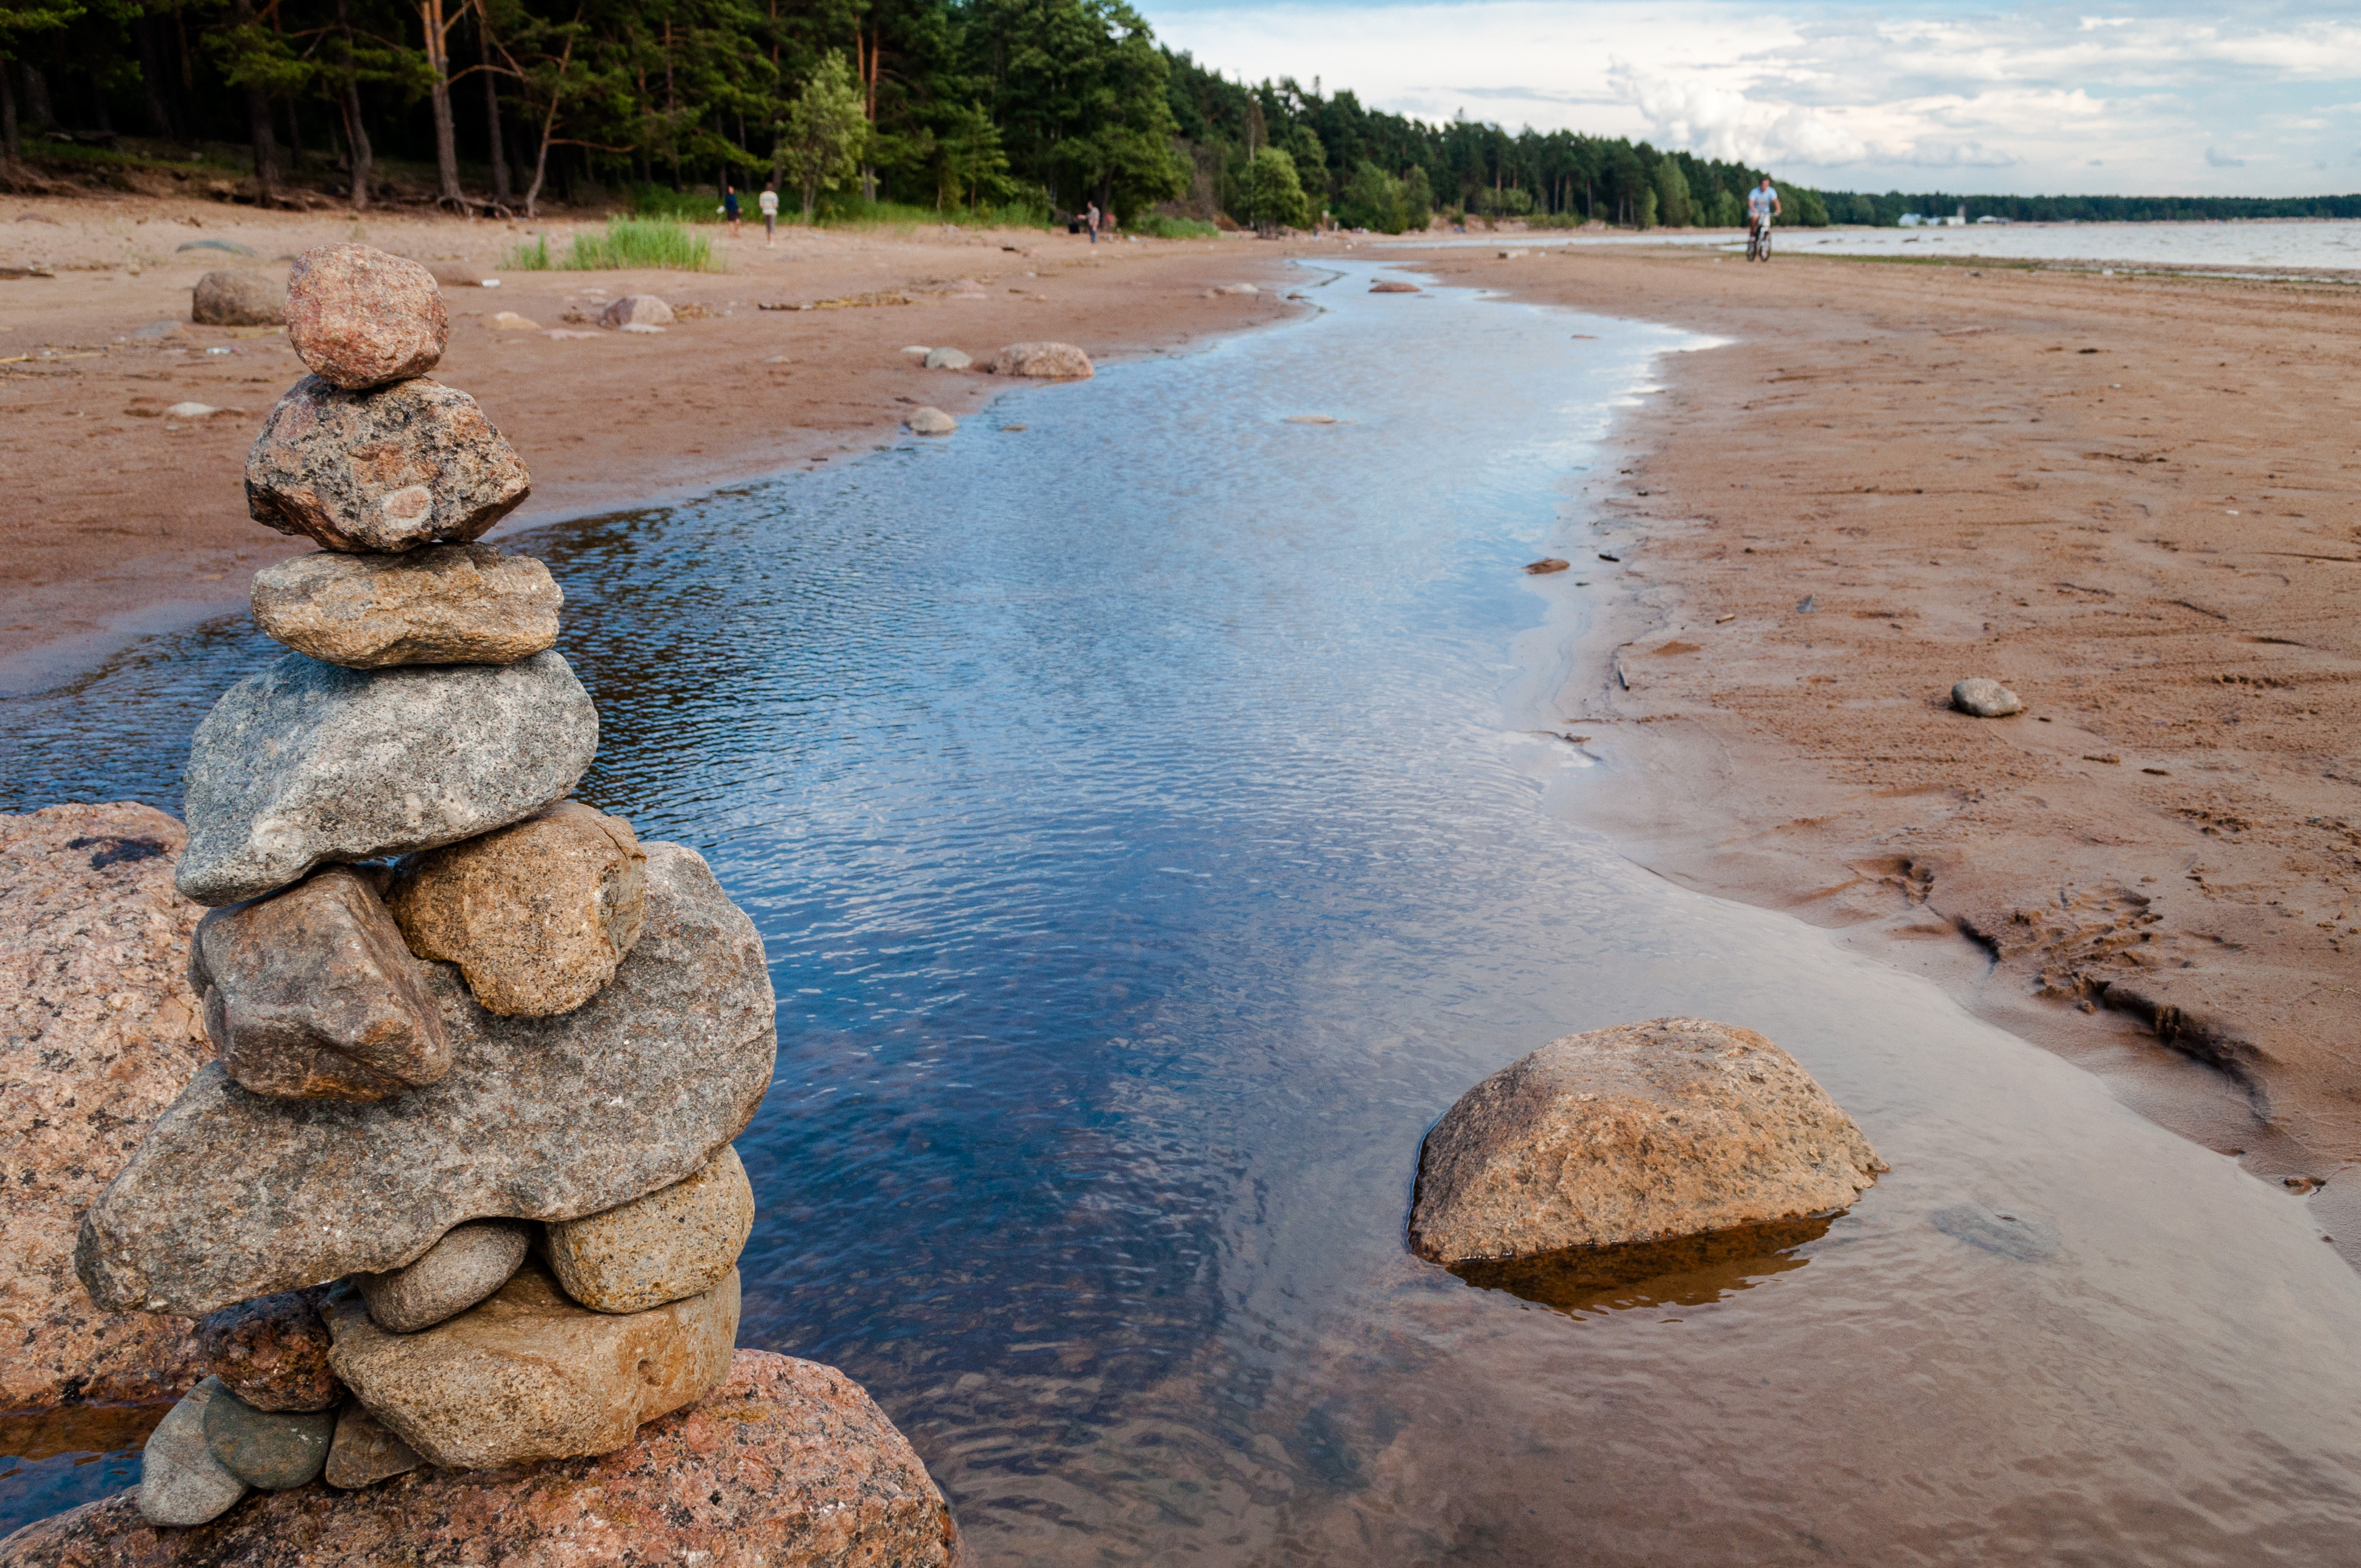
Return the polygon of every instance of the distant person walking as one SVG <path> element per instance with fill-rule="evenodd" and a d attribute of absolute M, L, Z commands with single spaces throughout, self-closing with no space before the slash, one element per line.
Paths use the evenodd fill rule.
<path fill-rule="evenodd" d="M 765 247 L 770 248 L 774 245 L 779 204 L 779 197 L 774 184 L 766 184 L 758 200 L 758 205 L 765 225 Z"/>
<path fill-rule="evenodd" d="M 732 236 L 737 236 L 741 230 L 741 214 L 740 200 L 732 183 L 725 181 L 723 194 L 723 211 Z"/>
<path fill-rule="evenodd" d="M 1098 242 L 1102 214 L 1094 201 L 1086 205 L 1086 224 L 1091 242 L 1093 246 Z"/>

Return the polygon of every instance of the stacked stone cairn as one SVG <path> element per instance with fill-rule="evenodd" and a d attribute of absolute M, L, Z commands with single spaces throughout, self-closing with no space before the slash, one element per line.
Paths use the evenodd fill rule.
<path fill-rule="evenodd" d="M 542 564 L 471 543 L 526 497 L 526 468 L 468 395 L 427 378 L 448 337 L 438 286 L 423 266 L 354 244 L 302 256 L 289 285 L 288 333 L 310 371 L 273 409 L 246 470 L 251 515 L 324 547 L 258 575 L 252 599 L 260 628 L 293 651 L 227 693 L 196 730 L 186 777 L 187 844 L 175 880 L 211 912 L 195 931 L 189 969 L 217 1051 L 82 1218 L 75 1266 L 100 1308 L 192 1316 L 211 1374 L 164 1419 L 148 1443 L 138 1505 L 154 1525 L 192 1526 L 224 1514 L 251 1488 L 363 1487 L 424 1464 L 468 1470 L 622 1449 L 642 1422 L 696 1401 L 727 1377 L 740 1314 L 736 1260 L 752 1224 L 752 1188 L 732 1146 L 771 1081 L 777 1037 L 760 939 L 693 850 L 637 840 L 628 824 L 570 798 L 597 746 L 595 707 L 555 644 L 561 593 Z"/>

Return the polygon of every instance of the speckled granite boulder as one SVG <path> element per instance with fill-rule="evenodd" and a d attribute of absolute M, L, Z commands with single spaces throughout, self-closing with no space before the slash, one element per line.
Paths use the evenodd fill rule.
<path fill-rule="evenodd" d="M 455 1226 L 420 1257 L 403 1268 L 386 1273 L 357 1273 L 351 1277 L 376 1325 L 391 1333 L 410 1333 L 433 1326 L 471 1308 L 497 1291 L 522 1266 L 533 1238 L 529 1222 L 489 1219 Z"/>
<path fill-rule="evenodd" d="M 576 1302 L 608 1314 L 638 1312 L 705 1291 L 733 1268 L 751 1232 L 755 1201 L 741 1163 L 732 1146 L 690 1178 L 626 1204 L 582 1219 L 551 1224 L 546 1234 L 550 1264 L 562 1288 Z"/>
<path fill-rule="evenodd" d="M 198 1323 L 198 1342 L 209 1370 L 232 1397 L 265 1412 L 313 1412 L 330 1409 L 344 1398 L 344 1391 L 328 1365 L 333 1340 L 313 1304 L 302 1292 L 286 1291 L 261 1297 L 211 1313 Z"/>
<path fill-rule="evenodd" d="M 225 269 L 202 275 L 192 292 L 192 320 L 198 324 L 234 326 L 281 324 L 285 317 L 288 292 L 284 281 L 273 274 L 252 269 Z"/>
<path fill-rule="evenodd" d="M 1436 1262 L 1524 1256 L 1572 1247 L 1641 1242 L 1845 1210 L 1885 1167 L 1857 1126 L 1798 1064 L 1758 1033 L 1697 1018 L 1664 1018 L 1563 1037 L 1493 1075 L 1464 1095 L 1425 1137 L 1410 1227 L 1413 1250 Z"/>
<path fill-rule="evenodd" d="M 126 1493 L 29 1526 L 0 1545 L 0 1568 L 379 1568 L 397 1561 L 467 1566 L 568 1564 L 588 1568 L 689 1563 L 703 1568 L 948 1568 L 960 1555 L 960 1539 L 947 1505 L 914 1452 L 859 1386 L 832 1368 L 765 1353 L 737 1351 L 727 1381 L 692 1407 L 648 1424 L 630 1447 L 604 1457 L 546 1461 L 470 1474 L 422 1468 L 361 1492 L 340 1492 L 320 1486 L 256 1497 L 209 1526 L 180 1531 L 147 1527 Z"/>
<path fill-rule="evenodd" d="M 481 1469 L 522 1461 L 609 1453 L 630 1442 L 639 1424 L 698 1399 L 726 1378 L 740 1315 L 739 1280 L 733 1268 L 705 1293 L 645 1311 L 620 1315 L 594 1312 L 568 1299 L 539 1264 L 527 1264 L 489 1299 L 456 1318 L 414 1334 L 392 1334 L 378 1327 L 356 1293 L 339 1292 L 327 1302 L 336 1370 L 377 1420 L 430 1463 L 451 1468 Z"/>
<path fill-rule="evenodd" d="M 2025 705 L 2015 694 L 1998 681 L 1979 677 L 1962 680 L 1955 684 L 1950 692 L 1951 706 L 1959 711 L 1979 718 L 2005 718 L 2023 712 Z"/>
<path fill-rule="evenodd" d="M 441 1079 L 451 1067 L 450 1041 L 423 972 L 373 888 L 360 876 L 342 867 L 327 869 L 273 896 L 217 910 L 202 922 L 191 945 L 190 983 L 202 998 L 207 1029 L 230 1076 L 249 1091 L 276 1098 L 372 1101 Z"/>
<path fill-rule="evenodd" d="M 308 368 L 322 378 L 346 389 L 363 389 L 428 373 L 440 359 L 448 341 L 448 318 L 435 278 L 424 265 L 363 245 L 339 242 L 305 251 L 296 258 L 287 287 L 285 313 L 289 341 Z"/>
<path fill-rule="evenodd" d="M 221 905 L 261 895 L 298 880 L 317 866 L 438 847 L 520 820 L 570 792 L 597 751 L 598 719 L 590 699 L 562 657 L 553 650 L 510 665 L 350 671 L 292 653 L 230 689 L 196 729 L 184 781 L 189 839 L 175 873 L 179 888 L 198 902 Z"/>
<path fill-rule="evenodd" d="M 421 377 L 368 391 L 346 391 L 316 376 L 306 376 L 281 397 L 248 454 L 246 470 L 247 499 L 252 519 L 283 533 L 309 536 L 328 548 L 351 552 L 402 552 L 428 544 L 473 541 L 527 498 L 531 478 L 522 462 L 472 398 L 463 391 Z"/>
<path fill-rule="evenodd" d="M 0 1144 L 7 1147 L 7 1199 L 0 1212 L 0 1410 L 78 1401 L 158 1404 L 184 1392 L 203 1376 L 185 1319 L 98 1311 L 74 1277 L 71 1261 L 77 1219 L 210 1054 L 197 1002 L 185 979 L 187 942 L 203 910 L 174 891 L 170 870 L 185 839 L 178 821 L 145 805 L 53 806 L 27 815 L 0 815 Z"/>
<path fill-rule="evenodd" d="M 404 865 L 388 891 L 387 904 L 412 953 L 457 964 L 479 1004 L 503 1016 L 550 1016 L 570 1012 L 596 995 L 639 938 L 644 920 L 644 854 L 627 822 L 567 799 L 511 827 L 417 856 Z"/>
<path fill-rule="evenodd" d="M 220 1516 L 247 1492 L 247 1485 L 223 1466 L 212 1453 L 204 1433 L 204 1417 L 215 1396 L 226 1397 L 218 1378 L 207 1377 L 179 1401 L 152 1431 L 143 1448 L 141 1484 L 115 1500 L 136 1499 L 136 1518 L 152 1525 L 181 1527 L 199 1525 Z M 63 1558 L 24 1558 L 10 1555 L 20 1536 L 0 1543 L 0 1563 L 60 1561 Z"/>
<path fill-rule="evenodd" d="M 449 663 L 509 664 L 554 646 L 558 634 L 562 592 L 541 562 L 479 544 L 432 545 L 402 554 L 355 554 L 327 550 L 279 563 L 255 575 L 250 603 L 257 626 L 274 640 L 313 658 L 351 668 Z"/>
<path fill-rule="evenodd" d="M 84 1216 L 75 1256 L 80 1277 L 103 1307 L 201 1314 L 258 1295 L 407 1265 L 465 1219 L 501 1216 L 562 1221 L 600 1212 L 671 1184 L 706 1165 L 745 1127 L 770 1082 L 776 1049 L 773 996 L 760 938 L 695 852 L 678 845 L 648 844 L 646 930 L 610 983 L 577 1012 L 550 1020 L 500 1019 L 474 1003 L 452 969 L 430 965 L 430 981 L 453 1039 L 455 1066 L 442 1081 L 374 1104 L 265 1101 L 238 1090 L 215 1065 L 203 1069 Z"/>
<path fill-rule="evenodd" d="M 1086 353 L 1075 345 L 1051 342 L 1031 342 L 1005 345 L 984 367 L 989 373 L 1010 377 L 1062 379 L 1090 378 L 1094 376 L 1094 367 Z"/>

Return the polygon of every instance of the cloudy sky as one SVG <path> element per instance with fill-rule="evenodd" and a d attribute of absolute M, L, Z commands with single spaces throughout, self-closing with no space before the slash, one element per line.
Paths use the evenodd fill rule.
<path fill-rule="evenodd" d="M 2094 8 L 1726 0 L 1722 3 L 1607 4 L 1600 0 L 1470 0 L 1458 4 L 1292 0 L 1246 6 L 1231 0 L 1153 0 L 1142 6 L 1162 40 L 1235 77 L 1292 76 L 1402 114 L 1629 136 L 1765 166 L 1783 177 L 1822 187 L 2026 192 L 2294 194 L 2361 191 L 2361 7 L 2256 4 L 2235 9 L 2158 3 Z"/>

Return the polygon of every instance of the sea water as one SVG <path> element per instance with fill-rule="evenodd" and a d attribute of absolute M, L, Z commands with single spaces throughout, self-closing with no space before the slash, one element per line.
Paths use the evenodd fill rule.
<path fill-rule="evenodd" d="M 1692 337 L 1449 290 L 1375 297 L 1355 258 L 1303 276 L 1306 320 L 1001 398 L 947 441 L 906 441 L 842 466 L 510 540 L 549 562 L 567 593 L 563 649 L 601 706 L 603 747 L 582 793 L 651 837 L 695 845 L 763 931 L 780 1003 L 777 1080 L 739 1146 L 758 1193 L 741 1342 L 837 1365 L 871 1389 L 943 1485 L 980 1564 L 2221 1563 L 2338 1561 L 2361 1529 L 2361 1287 L 2294 1200 L 2126 1111 L 2094 1080 L 1794 920 L 1673 888 L 1573 824 L 1594 771 L 1551 700 L 1587 609 L 1576 573 L 1529 578 L 1526 561 L 1583 553 L 1609 422 Z M 1403 1225 L 1422 1133 L 1470 1084 L 1565 1033 L 1670 1014 L 1722 1019 L 1766 1033 L 1817 1076 L 1894 1166 L 1847 1215 L 1805 1244 L 1554 1306 L 1468 1285 L 1406 1251 Z M 147 645 L 66 689 L 0 706 L 9 804 L 136 795 L 171 806 L 189 729 L 217 694 L 273 651 L 227 624 Z M 38 1508 L 71 1500 L 47 1461 Z"/>

